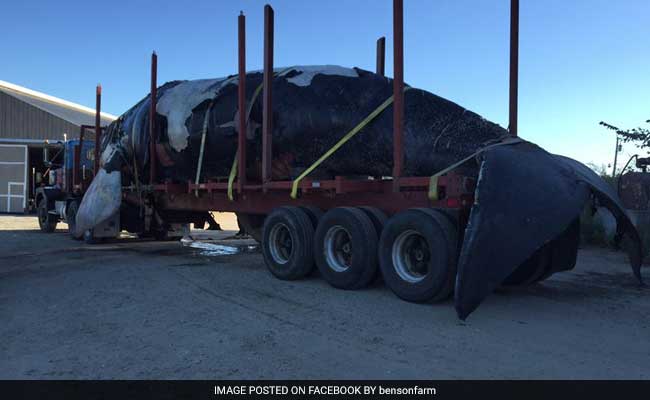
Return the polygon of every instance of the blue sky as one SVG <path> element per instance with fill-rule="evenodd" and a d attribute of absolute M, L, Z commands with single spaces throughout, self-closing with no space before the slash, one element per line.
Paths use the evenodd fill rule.
<path fill-rule="evenodd" d="M 248 69 L 262 68 L 263 1 L 251 0 L 165 2 L 137 0 L 96 1 L 11 1 L 3 3 L 0 79 L 89 106 L 94 105 L 94 86 L 100 81 L 104 88 L 104 111 L 119 115 L 148 92 L 150 52 L 154 49 L 159 53 L 159 84 L 169 80 L 224 76 L 237 72 L 236 17 L 241 9 L 247 14 Z M 612 163 L 614 135 L 598 126 L 600 119 L 625 127 L 639 126 L 650 117 L 650 0 L 521 0 L 520 73 L 520 135 L 550 150 L 585 162 Z M 405 0 L 405 81 L 452 100 L 503 126 L 507 127 L 509 0 Z M 387 36 L 387 75 L 392 75 L 391 0 L 273 0 L 276 17 L 276 66 L 299 64 L 337 64 L 374 70 L 376 38 Z M 629 145 L 621 156 L 621 166 L 635 149 Z"/>

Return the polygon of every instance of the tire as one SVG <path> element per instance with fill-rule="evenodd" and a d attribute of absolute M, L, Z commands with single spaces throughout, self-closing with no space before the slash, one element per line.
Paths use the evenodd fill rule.
<path fill-rule="evenodd" d="M 237 213 L 237 221 L 241 231 L 243 231 L 250 236 L 259 243 L 261 243 L 263 238 L 263 229 L 266 216 L 265 215 Z"/>
<path fill-rule="evenodd" d="M 51 233 L 55 231 L 58 221 L 57 216 L 49 213 L 47 202 L 46 198 L 42 198 L 39 202 L 37 211 L 39 226 L 42 232 Z"/>
<path fill-rule="evenodd" d="M 365 212 L 357 208 L 342 207 L 330 210 L 322 217 L 316 230 L 314 240 L 314 257 L 320 273 L 329 284 L 337 288 L 351 290 L 365 287 L 375 278 L 378 268 L 377 255 L 378 237 L 371 219 Z"/>
<path fill-rule="evenodd" d="M 262 241 L 262 249 L 265 263 L 272 274 L 280 280 L 294 280 L 302 278 L 310 274 L 314 268 L 313 247 L 314 230 L 309 216 L 301 209 L 297 207 L 279 207 L 267 216 L 264 222 Z"/>
<path fill-rule="evenodd" d="M 322 210 L 320 208 L 313 206 L 299 206 L 299 208 L 303 210 L 308 216 L 311 222 L 314 229 L 315 231 L 317 227 L 320 220 L 324 214 Z"/>
<path fill-rule="evenodd" d="M 74 200 L 68 204 L 66 212 L 66 218 L 68 226 L 68 232 L 74 239 L 78 240 L 83 237 L 75 235 L 76 221 L 76 215 L 78 211 L 79 205 L 78 201 Z"/>
<path fill-rule="evenodd" d="M 459 244 L 458 217 L 448 210 L 443 209 L 423 208 L 417 208 L 416 210 L 424 213 L 437 220 L 438 223 L 443 227 L 449 240 L 450 247 L 453 262 L 449 264 L 450 271 L 449 269 L 447 284 L 438 296 L 431 301 L 441 301 L 451 297 L 454 291 L 457 273 L 457 263 L 460 251 Z"/>
<path fill-rule="evenodd" d="M 359 207 L 371 220 L 375 229 L 378 239 L 381 235 L 381 233 L 388 220 L 388 218 L 384 212 L 374 207 L 364 206 Z"/>
<path fill-rule="evenodd" d="M 380 239 L 379 252 L 380 267 L 386 284 L 398 297 L 411 302 L 426 302 L 441 301 L 449 297 L 452 291 L 456 273 L 457 257 L 457 229 L 446 216 L 437 210 L 421 209 L 412 209 L 400 213 L 392 217 L 385 226 Z"/>

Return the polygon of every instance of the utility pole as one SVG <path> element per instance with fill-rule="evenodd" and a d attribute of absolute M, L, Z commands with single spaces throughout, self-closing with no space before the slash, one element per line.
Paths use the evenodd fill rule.
<path fill-rule="evenodd" d="M 619 136 L 617 131 L 616 136 L 616 142 L 614 160 L 612 173 L 612 177 L 616 177 L 617 158 L 619 150 Z"/>

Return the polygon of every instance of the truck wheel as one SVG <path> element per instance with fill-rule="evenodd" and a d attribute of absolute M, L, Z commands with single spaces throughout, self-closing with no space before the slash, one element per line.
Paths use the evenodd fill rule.
<path fill-rule="evenodd" d="M 294 280 L 302 278 L 310 274 L 314 267 L 313 252 L 313 244 L 314 230 L 309 216 L 301 209 L 297 207 L 281 207 L 276 209 L 265 219 L 262 240 L 262 249 L 265 262 L 270 272 L 276 277 L 283 280 Z"/>
<path fill-rule="evenodd" d="M 315 234 L 314 241 L 314 251 L 316 263 L 321 274 L 328 283 L 335 287 L 342 289 L 358 289 L 367 286 L 377 274 L 377 252 L 378 238 L 371 218 L 363 211 L 357 208 L 342 207 L 330 210 L 322 217 Z"/>
<path fill-rule="evenodd" d="M 359 207 L 371 220 L 375 229 L 378 238 L 379 238 L 384 227 L 388 220 L 388 218 L 384 212 L 374 207 L 364 206 Z"/>
<path fill-rule="evenodd" d="M 264 222 L 266 215 L 251 214 L 237 213 L 237 221 L 241 232 L 242 230 L 249 235 L 260 244 L 262 242 Z"/>
<path fill-rule="evenodd" d="M 322 210 L 320 208 L 313 206 L 299 206 L 299 208 L 303 210 L 308 216 L 311 222 L 314 229 L 315 231 L 317 227 L 320 220 L 324 214 Z"/>
<path fill-rule="evenodd" d="M 38 219 L 40 230 L 47 233 L 51 233 L 55 231 L 58 221 L 57 216 L 49 213 L 48 205 L 47 204 L 47 200 L 44 198 L 39 201 L 38 207 Z"/>
<path fill-rule="evenodd" d="M 440 301 L 448 298 L 452 291 L 455 278 L 457 261 L 457 229 L 446 216 L 436 210 L 422 209 L 412 209 L 399 213 L 390 219 L 382 232 L 379 248 L 379 260 L 382 273 L 387 286 L 399 297 L 407 301 L 418 302 Z"/>
<path fill-rule="evenodd" d="M 81 237 L 75 235 L 76 221 L 76 215 L 78 211 L 79 205 L 77 201 L 71 201 L 67 207 L 66 214 L 66 218 L 68 226 L 68 231 L 74 239 L 81 239 Z"/>

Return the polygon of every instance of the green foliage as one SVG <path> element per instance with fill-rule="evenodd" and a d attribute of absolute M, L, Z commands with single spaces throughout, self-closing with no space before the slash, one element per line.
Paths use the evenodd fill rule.
<path fill-rule="evenodd" d="M 617 135 L 621 138 L 624 143 L 631 143 L 635 144 L 637 148 L 645 150 L 650 155 L 650 129 L 639 127 L 631 129 L 624 130 L 612 125 L 602 121 L 601 120 L 600 125 L 610 130 L 615 131 Z M 650 123 L 649 119 L 646 123 Z"/>

